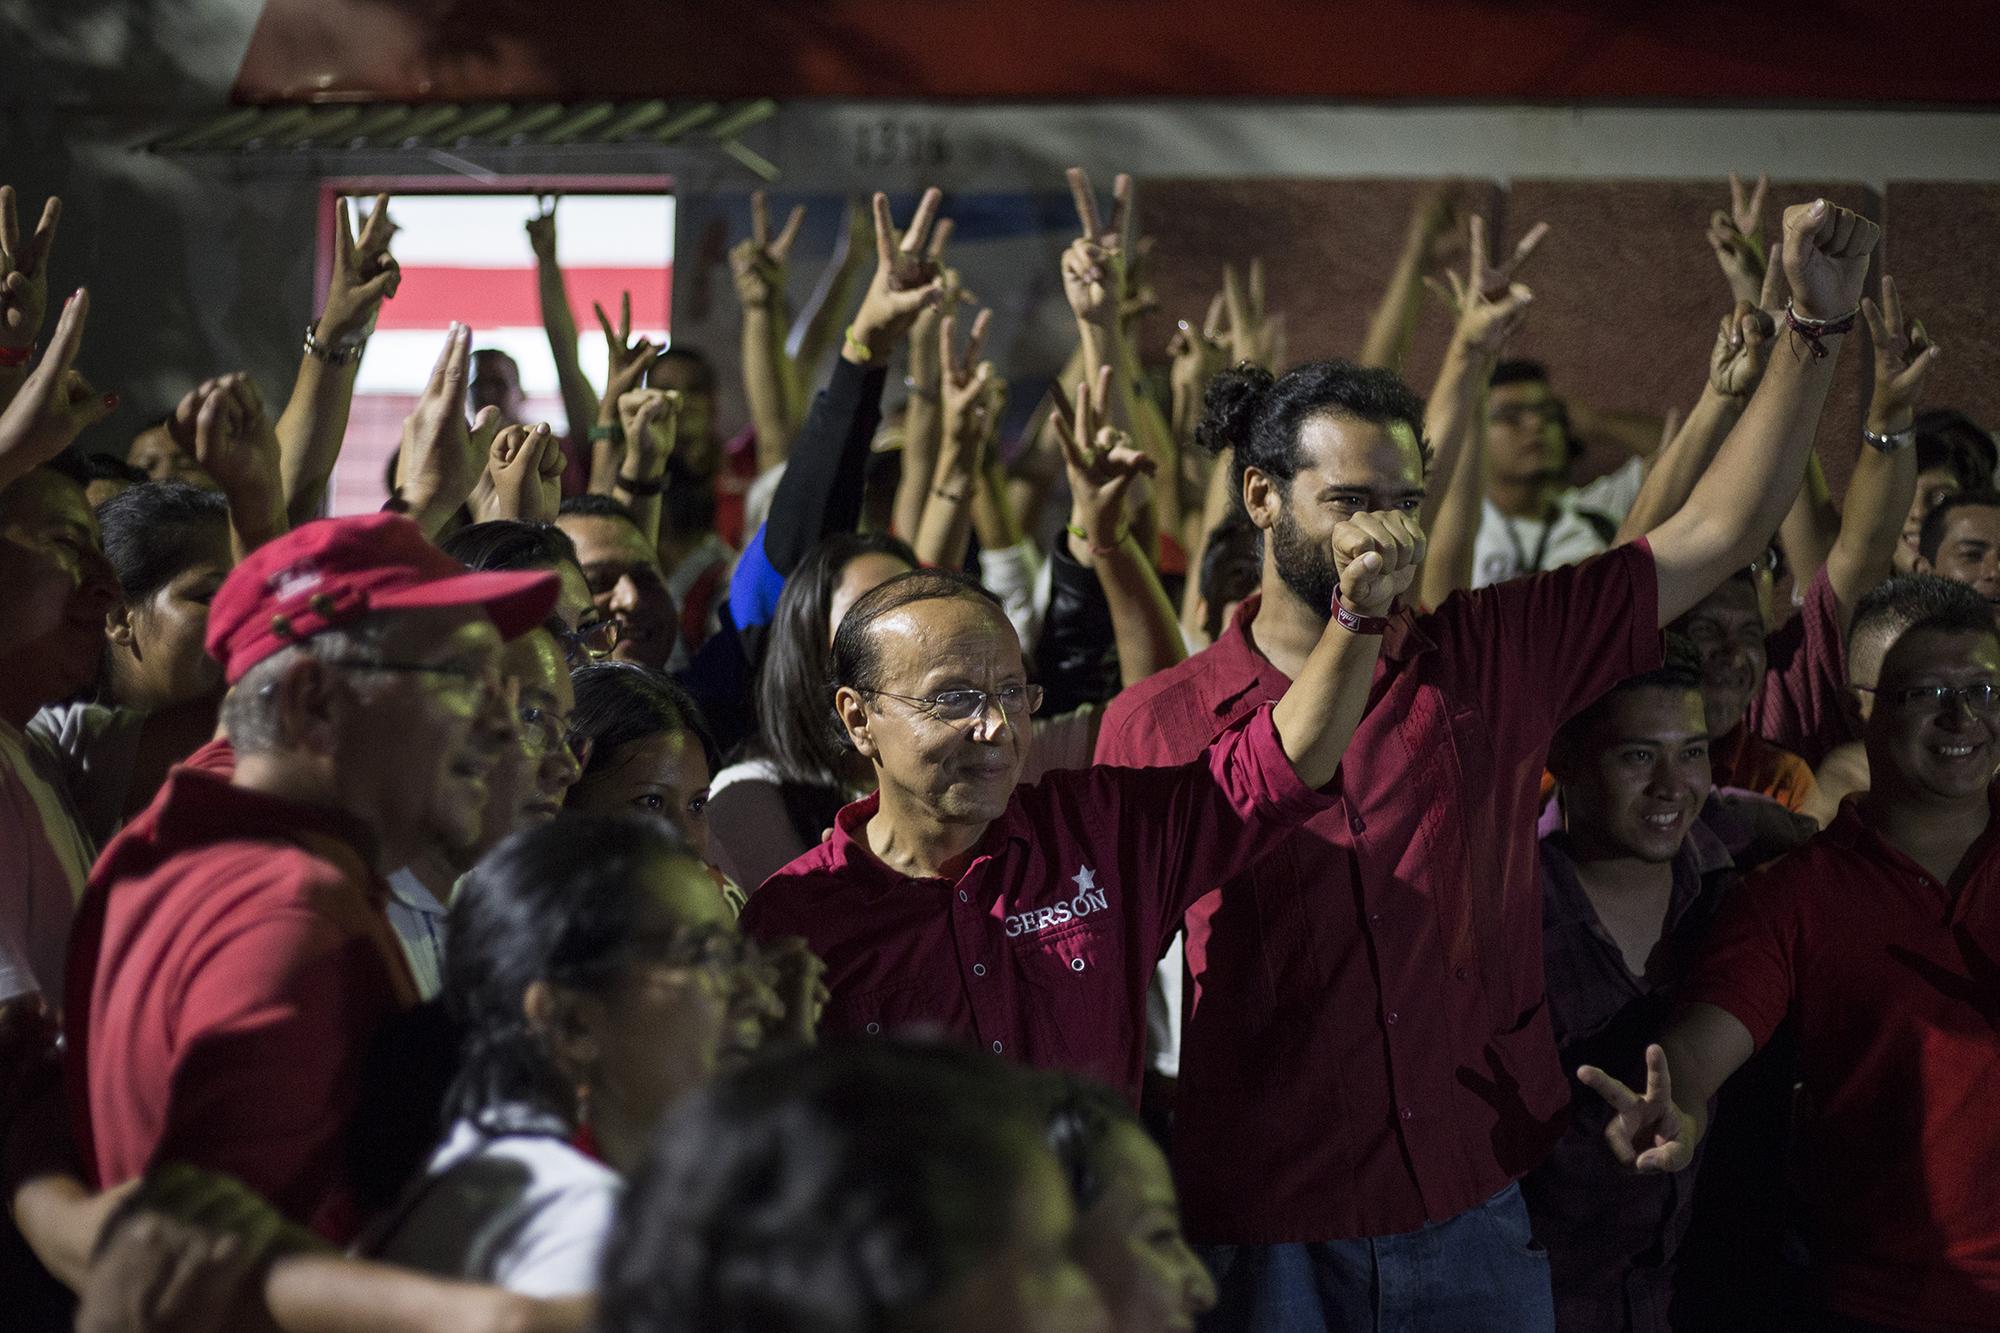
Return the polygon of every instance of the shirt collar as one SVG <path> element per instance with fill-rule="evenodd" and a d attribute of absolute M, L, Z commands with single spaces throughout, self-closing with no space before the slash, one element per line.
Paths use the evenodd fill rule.
<path fill-rule="evenodd" d="M 1595 924 L 1598 917 L 1582 887 L 1576 864 L 1568 849 L 1559 796 L 1548 801 L 1538 822 L 1547 925 Z M 1734 869 L 1734 861 L 1723 840 L 1708 822 L 1715 807 L 1712 796 L 1690 827 L 1672 863 L 1672 888 L 1662 934 L 1670 934 L 1718 872 Z"/>
<path fill-rule="evenodd" d="M 403 867 L 392 873 L 387 882 L 392 899 L 399 904 L 420 914 L 440 917 L 446 914 L 447 908 L 430 890 L 411 867 Z"/>
<path fill-rule="evenodd" d="M 372 880 L 381 883 L 375 868 L 379 845 L 373 829 L 352 814 L 334 808 L 303 803 L 238 786 L 225 776 L 181 765 L 171 771 L 154 813 L 154 842 L 161 860 L 209 842 L 272 838 L 309 846 L 314 840 L 330 840 L 344 845 L 356 855 Z"/>
<path fill-rule="evenodd" d="M 861 892 L 870 901 L 912 883 L 942 883 L 943 879 L 906 876 L 880 859 L 869 844 L 866 829 L 879 808 L 879 791 L 871 792 L 841 809 L 835 817 L 832 835 L 825 847 L 825 870 Z M 996 835 L 1027 841 L 1004 814 L 989 827 L 976 844 L 966 874 L 992 854 L 986 849 Z"/>

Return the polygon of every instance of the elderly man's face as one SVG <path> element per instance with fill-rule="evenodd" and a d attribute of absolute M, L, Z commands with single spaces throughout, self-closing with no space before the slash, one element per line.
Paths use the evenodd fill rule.
<path fill-rule="evenodd" d="M 503 685 L 499 668 L 501 637 L 482 609 L 451 609 L 393 612 L 385 635 L 372 656 L 333 668 L 350 688 L 335 740 L 337 780 L 346 794 L 344 805 L 375 827 L 386 848 L 407 862 L 422 847 L 471 848 L 479 842 L 490 774 L 515 739 L 514 690 Z"/>
<path fill-rule="evenodd" d="M 949 823 L 988 823 L 1004 812 L 1028 754 L 1031 721 L 1024 703 L 1016 712 L 1003 708 L 996 695 L 1008 686 L 1024 690 L 1028 685 L 1017 636 L 999 609 L 971 596 L 913 602 L 876 620 L 869 631 L 877 653 L 880 693 L 841 691 L 851 736 L 876 766 L 885 801 L 894 793 Z M 951 691 L 978 690 L 992 696 L 979 716 L 963 721 L 946 720 L 930 702 Z M 867 721 L 857 733 L 854 702 Z"/>

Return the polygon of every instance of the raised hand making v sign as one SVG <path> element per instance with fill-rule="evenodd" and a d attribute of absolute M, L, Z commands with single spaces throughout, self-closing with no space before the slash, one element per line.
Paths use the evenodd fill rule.
<path fill-rule="evenodd" d="M 61 213 L 61 200 L 53 195 L 46 202 L 39 222 L 31 236 L 22 237 L 16 194 L 12 186 L 0 185 L 0 369 L 24 367 L 38 336 L 46 313 L 48 259 Z"/>
<path fill-rule="evenodd" d="M 82 430 L 106 418 L 117 403 L 116 394 L 99 394 L 73 367 L 81 342 L 89 305 L 88 293 L 80 288 L 67 303 L 50 343 L 41 360 L 0 413 L 0 489 L 59 454 Z"/>
<path fill-rule="evenodd" d="M 907 232 L 899 232 L 894 225 L 887 196 L 879 192 L 872 197 L 878 263 L 856 314 L 845 333 L 842 356 L 858 364 L 880 363 L 888 357 L 922 311 L 941 302 L 943 295 L 940 267 L 931 250 L 931 237 L 942 201 L 942 192 L 933 186 L 921 196 Z"/>

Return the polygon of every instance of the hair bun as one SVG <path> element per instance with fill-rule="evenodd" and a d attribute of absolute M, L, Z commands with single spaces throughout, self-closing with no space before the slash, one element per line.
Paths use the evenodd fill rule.
<path fill-rule="evenodd" d="M 1269 370 L 1246 361 L 1232 369 L 1221 372 L 1211 380 L 1204 393 L 1202 418 L 1195 429 L 1195 440 L 1200 447 L 1217 456 L 1246 439 L 1276 380 Z"/>

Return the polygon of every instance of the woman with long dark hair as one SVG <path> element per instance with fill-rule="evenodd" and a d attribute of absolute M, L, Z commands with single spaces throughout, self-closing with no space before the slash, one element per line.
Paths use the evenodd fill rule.
<path fill-rule="evenodd" d="M 744 950 L 698 856 L 658 820 L 568 814 L 510 837 L 469 873 L 453 900 L 447 930 L 444 1002 L 457 1043 L 457 1068 L 443 1104 L 446 1138 L 365 1247 L 369 1255 L 434 1274 L 494 1283 L 525 1294 L 552 1297 L 591 1292 L 625 1174 L 637 1166 L 658 1116 L 709 1079 L 728 1048 L 753 1041 L 754 1026 L 733 1022 Z"/>

